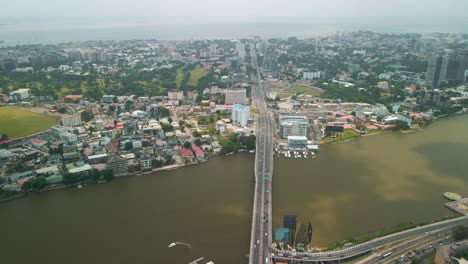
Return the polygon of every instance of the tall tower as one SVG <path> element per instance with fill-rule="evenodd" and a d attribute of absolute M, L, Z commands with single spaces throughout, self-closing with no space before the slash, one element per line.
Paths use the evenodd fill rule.
<path fill-rule="evenodd" d="M 442 57 L 438 55 L 434 55 L 429 59 L 428 64 L 426 78 L 426 84 L 427 86 L 436 87 L 440 84 L 441 68 L 442 64 Z"/>

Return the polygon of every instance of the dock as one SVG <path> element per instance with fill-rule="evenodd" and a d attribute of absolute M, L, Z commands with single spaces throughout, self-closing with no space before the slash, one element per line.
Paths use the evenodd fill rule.
<path fill-rule="evenodd" d="M 445 203 L 445 206 L 454 211 L 462 215 L 467 216 L 468 216 L 468 198 L 463 198 L 463 199 L 456 201 Z"/>
<path fill-rule="evenodd" d="M 203 257 L 201 257 L 189 263 L 190 264 L 199 264 L 197 263 L 205 258 Z"/>

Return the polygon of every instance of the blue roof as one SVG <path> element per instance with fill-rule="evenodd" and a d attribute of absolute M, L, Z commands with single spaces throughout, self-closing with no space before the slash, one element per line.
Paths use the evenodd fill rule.
<path fill-rule="evenodd" d="M 286 242 L 290 241 L 289 236 L 289 229 L 287 228 L 277 228 L 275 232 L 275 241 L 281 241 Z"/>

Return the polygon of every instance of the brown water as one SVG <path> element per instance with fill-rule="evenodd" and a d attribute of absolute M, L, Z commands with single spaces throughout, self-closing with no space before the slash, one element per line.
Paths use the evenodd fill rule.
<path fill-rule="evenodd" d="M 282 216 L 289 214 L 298 215 L 298 221 L 311 221 L 313 225 L 313 245 L 320 246 L 404 222 L 412 222 L 417 223 L 439 219 L 453 213 L 443 206 L 446 201 L 442 196 L 442 192 L 451 191 L 456 192 L 463 196 L 468 196 L 468 115 L 439 120 L 422 132 L 413 134 L 388 133 L 358 138 L 358 139 L 322 147 L 317 160 L 291 159 L 276 159 L 275 168 L 274 195 L 273 208 L 275 226 L 282 225 Z"/>
<path fill-rule="evenodd" d="M 244 254 L 248 253 L 253 192 L 253 154 L 213 158 L 206 164 L 145 176 L 121 178 L 107 184 L 88 186 L 80 190 L 60 190 L 0 204 L 0 258 L 6 263 L 140 263 L 185 263 L 202 255 L 216 263 L 231 264 L 247 263 Z M 452 213 L 443 206 L 442 192 L 453 191 L 468 197 L 468 115 L 438 121 L 421 133 L 407 135 L 387 133 L 322 147 L 317 160 L 293 159 L 276 159 L 275 164 L 273 208 L 275 225 L 280 225 L 284 214 L 296 214 L 299 220 L 313 222 L 313 245 L 322 245 L 403 222 L 433 220 Z M 166 246 L 175 240 L 192 244 L 192 251 L 182 245 L 170 249 Z"/>
<path fill-rule="evenodd" d="M 59 190 L 0 204 L 0 257 L 3 263 L 99 263 L 103 264 L 126 263 L 184 263 L 205 255 L 205 263 L 212 259 L 215 263 L 239 264 L 245 262 L 249 246 L 251 214 L 253 195 L 253 155 L 245 154 L 226 157 L 215 158 L 204 164 L 150 175 L 117 179 L 107 184 L 88 186 L 80 190 Z M 173 241 L 181 241 L 191 244 L 192 250 L 183 246 L 167 247 Z"/>

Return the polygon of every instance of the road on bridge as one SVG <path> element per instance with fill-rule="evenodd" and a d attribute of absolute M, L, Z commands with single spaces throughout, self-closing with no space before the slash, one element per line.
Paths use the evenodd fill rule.
<path fill-rule="evenodd" d="M 271 183 L 273 171 L 273 152 L 275 132 L 273 121 L 268 111 L 265 99 L 265 87 L 261 80 L 260 73 L 257 66 L 255 47 L 251 47 L 251 52 L 252 64 L 257 73 L 252 76 L 254 82 L 254 86 L 252 92 L 252 96 L 259 113 L 255 123 L 256 139 L 255 176 L 255 188 L 253 213 L 249 260 L 249 264 L 271 263 L 271 250 L 270 246 L 272 241 L 272 218 L 271 199 L 272 195 L 271 187 Z"/>

